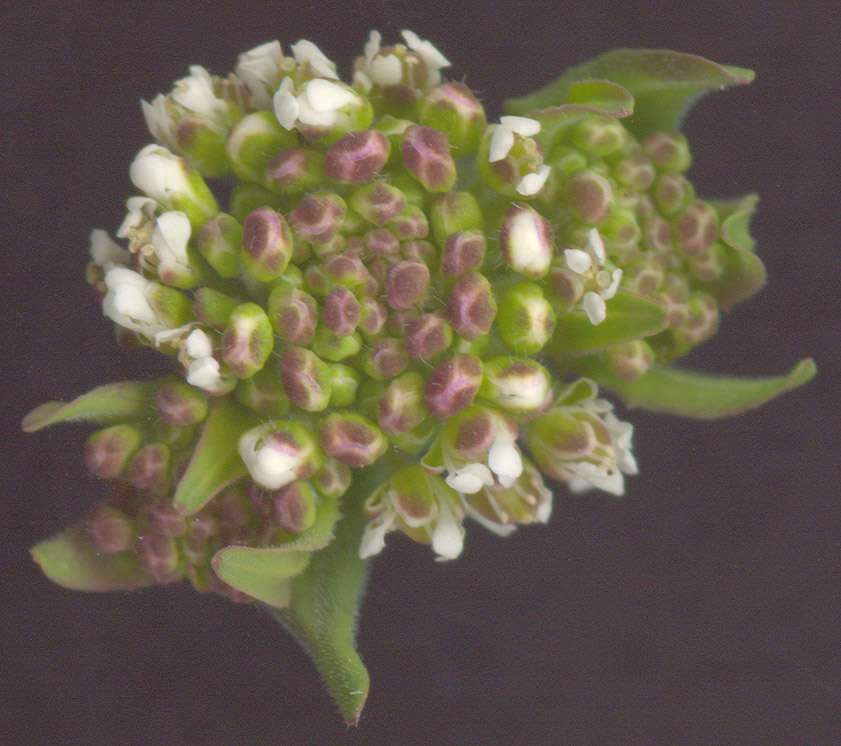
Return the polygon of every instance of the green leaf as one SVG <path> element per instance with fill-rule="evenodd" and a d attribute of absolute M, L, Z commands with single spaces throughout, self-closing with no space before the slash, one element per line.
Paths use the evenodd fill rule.
<path fill-rule="evenodd" d="M 554 335 L 552 340 L 544 351 L 551 356 L 563 355 L 564 353 L 583 354 L 594 352 L 618 344 L 653 335 L 665 329 L 667 325 L 667 313 L 665 307 L 660 304 L 625 291 L 620 290 L 614 297 L 606 302 L 607 315 L 605 321 L 597 325 L 593 325 L 581 310 L 558 314 Z"/>
<path fill-rule="evenodd" d="M 599 357 L 593 356 L 572 361 L 576 372 L 594 379 L 602 386 L 618 394 L 629 407 L 640 407 L 651 410 L 700 419 L 715 419 L 735 415 L 759 406 L 808 382 L 818 372 L 812 358 L 801 360 L 788 375 L 762 378 L 746 378 L 706 375 L 655 363 L 643 376 L 632 382 L 619 379 Z"/>
<path fill-rule="evenodd" d="M 381 466 L 376 465 L 367 469 L 355 471 L 353 484 L 342 500 L 343 518 L 337 525 L 335 538 L 327 547 L 313 554 L 309 565 L 304 572 L 293 579 L 291 603 L 287 609 L 272 609 L 276 617 L 288 627 L 311 656 L 342 715 L 349 724 L 357 724 L 369 691 L 369 676 L 355 648 L 355 635 L 357 608 L 364 589 L 367 562 L 359 558 L 359 547 L 366 520 L 362 507 L 365 499 L 386 477 Z"/>
<path fill-rule="evenodd" d="M 506 113 L 526 115 L 538 110 L 567 103 L 570 88 L 577 82 L 604 79 L 624 87 L 634 98 L 633 113 L 624 125 L 637 137 L 642 137 L 652 131 L 677 129 L 694 100 L 706 92 L 751 82 L 754 76 L 752 71 L 742 68 L 720 65 L 700 57 L 667 50 L 629 49 L 616 49 L 568 70 L 553 82 L 531 94 L 504 102 Z"/>
<path fill-rule="evenodd" d="M 30 549 L 31 556 L 50 580 L 68 589 L 91 591 L 132 590 L 149 585 L 152 581 L 143 571 L 133 550 L 108 554 L 97 553 L 88 540 L 84 524 L 80 523 L 70 527 L 63 532 L 37 544 Z"/>
<path fill-rule="evenodd" d="M 238 453 L 237 446 L 240 436 L 249 429 L 259 424 L 259 416 L 239 406 L 226 397 L 216 401 L 212 408 L 187 468 L 176 488 L 172 503 L 185 515 L 192 515 L 200 510 L 223 488 L 246 475 L 247 470 Z"/>
<path fill-rule="evenodd" d="M 151 417 L 154 413 L 151 400 L 160 381 L 141 382 L 137 381 L 125 381 L 100 386 L 68 402 L 51 401 L 38 406 L 24 417 L 22 427 L 25 432 L 34 432 L 51 425 L 67 421 L 87 421 L 99 424 L 112 424 Z"/>
<path fill-rule="evenodd" d="M 339 517 L 338 505 L 334 500 L 321 502 L 315 522 L 312 527 L 293 540 L 275 547 L 257 548 L 238 546 L 229 546 L 217 551 L 212 560 L 213 569 L 224 582 L 274 607 L 282 608 L 289 604 L 291 593 L 291 578 L 304 570 L 313 552 L 326 546 L 332 539 L 334 526 Z"/>

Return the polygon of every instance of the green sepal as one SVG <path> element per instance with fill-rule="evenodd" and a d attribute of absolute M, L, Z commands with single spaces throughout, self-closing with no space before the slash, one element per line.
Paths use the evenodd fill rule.
<path fill-rule="evenodd" d="M 161 381 L 122 381 L 98 387 L 69 402 L 51 401 L 40 405 L 28 413 L 22 421 L 22 429 L 26 432 L 34 432 L 51 425 L 68 421 L 84 421 L 107 425 L 147 418 L 154 416 L 152 398 Z"/>
<path fill-rule="evenodd" d="M 378 465 L 354 472 L 352 487 L 341 501 L 344 517 L 337 525 L 335 538 L 327 547 L 313 554 L 309 566 L 292 580 L 292 595 L 289 607 L 281 610 L 272 609 L 273 613 L 294 635 L 311 656 L 347 724 L 356 725 L 368 695 L 369 675 L 355 648 L 355 638 L 357 610 L 365 586 L 367 562 L 359 558 L 359 547 L 366 520 L 362 507 L 365 500 L 386 478 L 382 468 Z"/>
<path fill-rule="evenodd" d="M 614 297 L 606 302 L 606 320 L 600 324 L 594 326 L 582 311 L 578 310 L 558 314 L 553 338 L 544 350 L 549 357 L 564 353 L 585 354 L 605 349 L 613 345 L 623 343 L 653 335 L 662 331 L 667 327 L 667 312 L 663 305 L 620 289 Z"/>
<path fill-rule="evenodd" d="M 506 113 L 528 115 L 538 110 L 567 103 L 570 91 L 576 83 L 603 79 L 624 87 L 634 98 L 633 114 L 623 123 L 638 139 L 653 131 L 677 129 L 686 113 L 697 98 L 706 92 L 749 83 L 754 79 L 754 73 L 748 69 L 718 64 L 700 57 L 667 50 L 635 49 L 616 49 L 568 70 L 553 82 L 531 94 L 504 102 Z"/>
<path fill-rule="evenodd" d="M 812 358 L 803 359 L 786 375 L 761 378 L 743 378 L 727 376 L 711 376 L 655 363 L 645 374 L 633 381 L 626 381 L 615 375 L 604 360 L 597 356 L 572 360 L 574 371 L 597 380 L 599 384 L 620 396 L 627 406 L 699 419 L 716 419 L 735 415 L 760 406 L 780 395 L 807 383 L 818 371 Z"/>
<path fill-rule="evenodd" d="M 237 447 L 240 435 L 260 423 L 259 416 L 234 403 L 228 397 L 217 400 L 212 407 L 187 468 L 177 486 L 172 503 L 185 515 L 191 515 L 202 509 L 221 489 L 246 475 L 247 470 L 239 455 Z"/>
<path fill-rule="evenodd" d="M 291 579 L 305 569 L 314 551 L 324 548 L 332 540 L 334 527 L 339 517 L 339 511 L 336 501 L 322 501 L 314 525 L 293 540 L 278 546 L 261 548 L 254 548 L 242 546 L 229 546 L 217 551 L 212 560 L 212 566 L 217 575 L 226 583 L 271 606 L 281 608 L 288 606 L 291 598 Z"/>
<path fill-rule="evenodd" d="M 31 556 L 51 582 L 72 590 L 97 591 L 132 590 L 149 585 L 154 581 L 142 570 L 134 551 L 128 551 L 105 554 L 96 552 L 86 534 L 84 523 L 79 523 L 52 537 L 33 546 L 30 550 Z"/>
<path fill-rule="evenodd" d="M 762 261 L 753 251 L 755 243 L 749 231 L 750 222 L 759 199 L 757 195 L 751 194 L 735 200 L 711 202 L 719 217 L 721 238 L 728 248 L 724 256 L 724 265 L 721 277 L 713 282 L 704 284 L 704 289 L 713 294 L 723 309 L 728 310 L 734 305 L 755 295 L 762 287 L 766 280 L 766 270 Z"/>

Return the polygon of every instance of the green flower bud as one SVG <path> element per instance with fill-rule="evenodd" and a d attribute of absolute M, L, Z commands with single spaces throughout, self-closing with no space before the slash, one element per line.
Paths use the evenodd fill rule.
<path fill-rule="evenodd" d="M 691 156 L 687 140 L 683 134 L 676 132 L 653 132 L 647 135 L 642 141 L 642 146 L 645 153 L 660 170 L 680 172 L 685 171 L 691 166 Z"/>
<path fill-rule="evenodd" d="M 237 220 L 241 222 L 245 220 L 250 213 L 261 207 L 269 207 L 276 208 L 280 206 L 281 198 L 261 185 L 252 183 L 240 183 L 235 186 L 231 192 L 229 204 L 229 213 Z"/>
<path fill-rule="evenodd" d="M 227 326 L 232 313 L 238 304 L 237 300 L 221 292 L 208 287 L 203 287 L 195 291 L 193 297 L 193 309 L 195 317 L 201 322 L 218 330 L 222 330 Z"/>
<path fill-rule="evenodd" d="M 360 375 L 355 369 L 343 364 L 336 363 L 329 366 L 328 375 L 331 392 L 330 407 L 348 407 L 355 401 L 360 379 Z"/>
<path fill-rule="evenodd" d="M 109 427 L 95 432 L 87 439 L 84 449 L 84 457 L 85 465 L 92 474 L 103 479 L 114 479 L 120 476 L 125 470 L 134 454 L 140 446 L 142 441 L 140 433 L 135 427 L 125 424 Z"/>
<path fill-rule="evenodd" d="M 594 115 L 583 118 L 580 123 L 573 128 L 571 135 L 572 142 L 580 149 L 593 155 L 603 157 L 608 156 L 622 148 L 629 136 L 627 132 L 618 120 L 611 117 Z"/>
<path fill-rule="evenodd" d="M 258 183 L 263 183 L 266 177 L 268 165 L 281 151 L 298 145 L 297 137 L 280 126 L 271 111 L 257 111 L 242 118 L 233 129 L 228 137 L 227 148 L 228 157 L 235 175 L 242 181 Z"/>
<path fill-rule="evenodd" d="M 475 197 L 470 192 L 449 192 L 435 198 L 429 211 L 429 216 L 433 235 L 439 247 L 443 248 L 448 237 L 452 234 L 462 231 L 484 231 L 484 220 L 482 211 Z"/>
<path fill-rule="evenodd" d="M 277 418 L 285 415 L 289 411 L 290 403 L 277 372 L 270 366 L 264 366 L 260 371 L 248 378 L 239 381 L 234 392 L 234 397 L 239 403 L 263 417 Z"/>
<path fill-rule="evenodd" d="M 613 191 L 608 179 L 592 170 L 584 170 L 573 175 L 566 184 L 565 197 L 573 214 L 580 220 L 589 225 L 598 225 L 608 216 L 613 198 Z"/>
<path fill-rule="evenodd" d="M 240 260 L 239 253 L 242 242 L 242 227 L 234 217 L 221 213 L 205 223 L 198 231 L 197 240 L 198 251 L 208 263 L 221 277 L 228 279 L 238 277 L 240 270 Z"/>
<path fill-rule="evenodd" d="M 325 156 L 317 151 L 299 147 L 290 147 L 282 150 L 270 161 L 266 169 L 265 180 L 270 189 L 274 189 L 282 194 L 299 194 L 322 183 L 325 177 Z"/>
<path fill-rule="evenodd" d="M 157 414 L 163 422 L 175 426 L 186 426 L 201 422 L 207 415 L 208 409 L 206 396 L 196 388 L 182 381 L 174 380 L 162 384 L 155 393 L 154 397 Z"/>
<path fill-rule="evenodd" d="M 331 394 L 330 383 L 327 365 L 308 349 L 291 346 L 284 350 L 280 362 L 280 371 L 285 393 L 294 406 L 312 412 L 322 411 L 328 406 Z"/>
<path fill-rule="evenodd" d="M 486 117 L 482 105 L 466 85 L 458 82 L 449 82 L 431 89 L 420 102 L 418 113 L 420 123 L 443 133 L 458 156 L 467 156 L 476 152 L 482 135 L 486 126 Z"/>
<path fill-rule="evenodd" d="M 407 207 L 407 201 L 403 192 L 396 187 L 383 181 L 378 180 L 360 187 L 350 195 L 348 203 L 355 212 L 370 223 L 381 227 L 399 215 Z"/>
<path fill-rule="evenodd" d="M 362 346 L 360 336 L 356 333 L 339 336 L 331 332 L 326 326 L 319 326 L 316 331 L 312 346 L 313 351 L 321 358 L 334 362 L 344 360 L 357 354 Z"/>
<path fill-rule="evenodd" d="M 343 496 L 350 486 L 352 479 L 352 472 L 347 465 L 327 455 L 322 466 L 311 479 L 312 483 L 323 498 L 335 500 Z"/>
<path fill-rule="evenodd" d="M 238 305 L 232 313 L 222 338 L 222 357 L 232 372 L 239 378 L 247 378 L 253 375 L 263 367 L 273 348 L 273 336 L 271 323 L 262 308 L 254 302 Z"/>
<path fill-rule="evenodd" d="M 261 282 L 269 282 L 280 276 L 286 268 L 292 256 L 292 234 L 288 224 L 282 215 L 268 207 L 262 207 L 251 212 L 245 219 L 243 226 L 243 232 L 241 257 L 244 268 L 255 279 Z"/>
<path fill-rule="evenodd" d="M 605 358 L 613 373 L 620 378 L 627 381 L 635 380 L 647 372 L 654 360 L 654 353 L 650 345 L 645 340 L 635 340 L 630 342 L 613 346 L 605 350 Z"/>
<path fill-rule="evenodd" d="M 371 465 L 384 454 L 388 446 L 388 440 L 379 428 L 363 416 L 351 413 L 336 412 L 329 415 L 321 421 L 318 431 L 319 443 L 327 454 L 353 468 L 358 468 Z"/>
<path fill-rule="evenodd" d="M 555 324 L 555 313 L 539 285 L 529 282 L 524 282 L 516 285 L 507 291 L 500 300 L 496 323 L 500 336 L 509 348 L 518 353 L 525 354 L 534 354 L 540 351 L 551 339 Z"/>
<path fill-rule="evenodd" d="M 415 239 L 422 239 L 427 237 L 429 233 L 429 223 L 425 212 L 419 207 L 410 204 L 397 216 L 388 222 L 387 226 L 400 241 L 411 241 Z"/>
<path fill-rule="evenodd" d="M 694 199 L 694 190 L 690 183 L 681 175 L 669 172 L 663 172 L 658 178 L 653 187 L 653 196 L 658 209 L 666 217 L 671 217 L 676 215 Z"/>
<path fill-rule="evenodd" d="M 414 372 L 407 372 L 393 379 L 377 401 L 377 416 L 379 424 L 388 435 L 394 436 L 409 432 L 415 428 L 428 418 L 429 413 L 424 403 L 424 380 L 420 373 Z"/>
<path fill-rule="evenodd" d="M 278 490 L 272 494 L 272 514 L 274 519 L 286 533 L 296 535 L 302 533 L 312 526 L 316 518 L 316 505 L 318 498 L 312 485 L 307 480 L 298 480 L 289 485 Z"/>
<path fill-rule="evenodd" d="M 296 236 L 315 244 L 320 244 L 330 241 L 339 229 L 347 211 L 347 205 L 338 195 L 327 193 L 321 193 L 314 195 L 310 195 L 303 198 L 289 215 L 289 222 Z"/>
<path fill-rule="evenodd" d="M 695 201 L 686 208 L 674 222 L 676 243 L 678 247 L 688 259 L 700 259 L 719 237 L 718 217 L 712 206 L 702 201 Z"/>
<path fill-rule="evenodd" d="M 485 362 L 483 379 L 478 395 L 504 410 L 517 414 L 530 414 L 544 409 L 551 402 L 551 376 L 541 364 L 528 358 L 498 357 Z"/>
<path fill-rule="evenodd" d="M 642 153 L 634 153 L 614 163 L 612 173 L 618 183 L 638 192 L 645 192 L 651 187 L 656 176 L 656 169 L 647 156 Z"/>
<path fill-rule="evenodd" d="M 305 346 L 311 344 L 318 320 L 318 306 L 316 300 L 310 295 L 298 287 L 286 285 L 278 285 L 271 292 L 268 299 L 268 317 L 277 335 L 283 340 L 291 344 Z"/>

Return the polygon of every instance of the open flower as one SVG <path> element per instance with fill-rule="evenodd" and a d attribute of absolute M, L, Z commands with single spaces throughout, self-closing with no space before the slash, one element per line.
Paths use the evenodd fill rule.
<path fill-rule="evenodd" d="M 578 276 L 586 289 L 580 299 L 580 306 L 593 326 L 602 323 L 606 317 L 606 301 L 614 297 L 619 287 L 623 273 L 621 269 L 608 269 L 604 244 L 597 228 L 591 228 L 587 234 L 587 239 L 584 249 L 568 248 L 563 251 L 567 268 Z"/>

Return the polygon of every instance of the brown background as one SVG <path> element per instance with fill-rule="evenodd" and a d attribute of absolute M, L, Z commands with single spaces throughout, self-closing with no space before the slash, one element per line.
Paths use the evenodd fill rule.
<path fill-rule="evenodd" d="M 839 507 L 839 127 L 839 14 L 836 3 L 515 2 L 438 4 L 426 2 L 119 3 L 62 1 L 4 13 L 0 21 L 0 119 L 4 413 L 0 636 L 0 740 L 9 743 L 192 743 L 541 744 L 555 743 L 838 742 L 841 699 L 841 511 Z M 631 480 L 624 500 L 558 495 L 550 525 L 521 531 L 505 542 L 472 526 L 464 555 L 457 563 L 436 564 L 427 550 L 395 537 L 373 567 L 358 640 L 374 685 L 360 728 L 346 733 L 304 655 L 267 615 L 177 586 L 126 595 L 87 596 L 53 587 L 29 560 L 25 548 L 81 515 L 101 489 L 78 463 L 85 428 L 68 426 L 25 438 L 17 429 L 22 414 L 45 399 L 69 398 L 105 381 L 156 373 L 154 356 L 120 353 L 83 279 L 89 230 L 118 227 L 131 187 L 126 173 L 133 154 L 148 141 L 138 106 L 198 63 L 219 74 L 232 69 L 238 53 L 270 39 L 312 38 L 345 70 L 373 27 L 392 40 L 403 26 L 433 40 L 455 63 L 450 73 L 479 91 L 493 117 L 502 98 L 541 86 L 569 66 L 615 46 L 670 47 L 758 70 L 755 85 L 705 99 L 685 124 L 695 151 L 694 181 L 704 196 L 733 196 L 755 190 L 763 197 L 754 227 L 771 279 L 761 296 L 727 316 L 722 333 L 687 362 L 707 370 L 746 374 L 783 373 L 802 355 L 816 356 L 822 375 L 807 388 L 732 422 L 700 423 L 632 412 L 642 476 Z"/>

